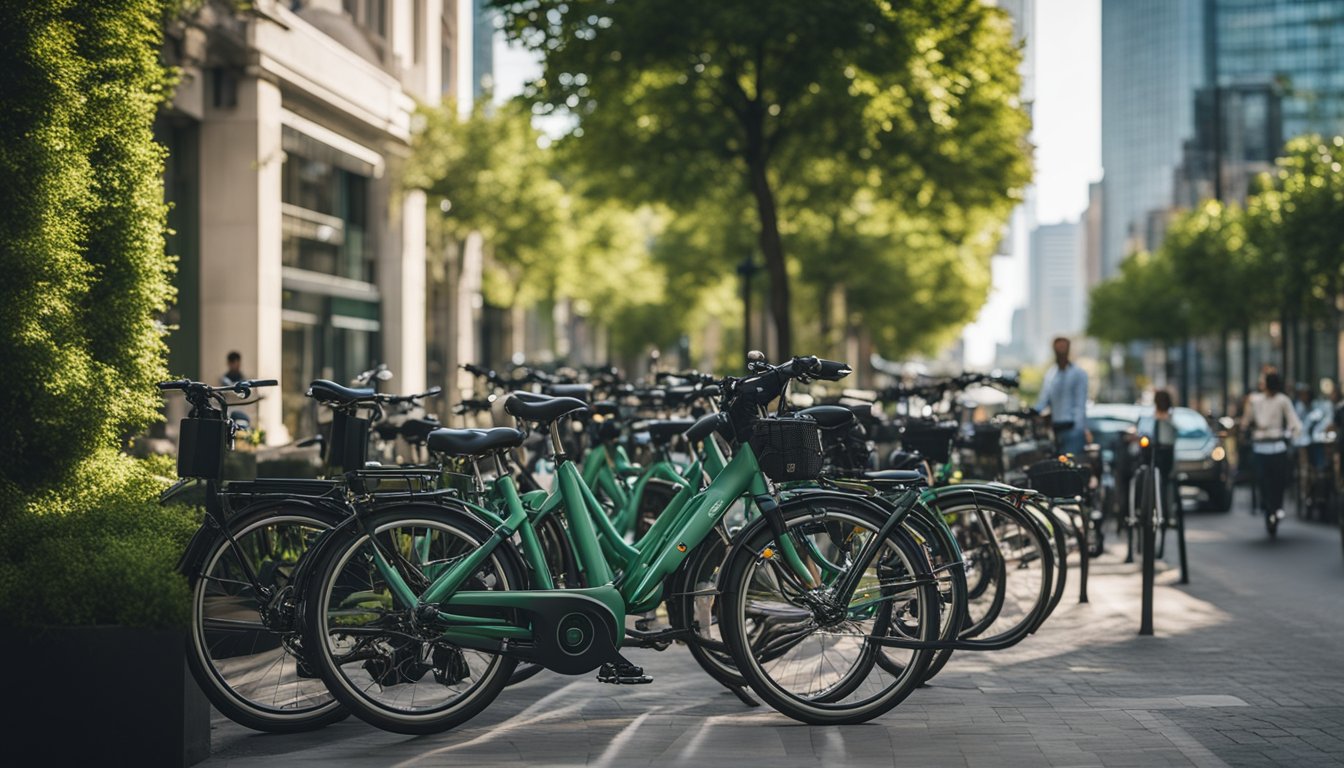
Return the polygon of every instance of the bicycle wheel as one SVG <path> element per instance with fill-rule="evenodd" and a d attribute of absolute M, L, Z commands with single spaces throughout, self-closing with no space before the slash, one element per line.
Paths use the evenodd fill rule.
<path fill-rule="evenodd" d="M 954 530 L 968 563 L 968 579 L 988 582 L 972 592 L 968 607 L 969 621 L 962 633 L 963 640 L 974 639 L 979 645 L 1003 648 L 1019 642 L 1038 627 L 1045 615 L 1056 584 L 1056 555 L 1052 535 L 1032 513 L 1018 508 L 998 497 L 981 497 L 972 502 L 964 501 L 947 509 L 950 517 L 955 516 Z M 971 562 L 978 573 L 970 573 Z"/>
<path fill-rule="evenodd" d="M 721 597 L 718 590 L 722 568 L 731 546 L 725 533 L 717 526 L 691 554 L 672 578 L 666 600 L 669 620 L 673 627 L 690 630 L 685 642 L 692 657 L 716 681 L 730 689 L 746 687 L 747 683 L 738 670 L 732 655 L 723 638 L 719 616 Z"/>
<path fill-rule="evenodd" d="M 955 541 L 932 516 L 939 513 L 928 510 L 921 505 L 914 508 L 904 522 L 906 529 L 914 539 L 922 544 L 932 567 L 940 599 L 940 622 L 939 640 L 956 640 L 968 623 L 968 591 L 965 568 Z M 926 683 L 937 675 L 950 660 L 953 649 L 936 649 L 921 682 Z M 894 658 L 883 648 L 877 660 L 889 674 L 900 674 L 903 668 L 903 659 Z M 903 634 L 902 629 L 893 623 L 892 633 L 895 637 Z"/>
<path fill-rule="evenodd" d="M 487 706 L 507 684 L 517 660 L 486 651 L 464 648 L 443 640 L 440 632 L 416 616 L 414 607 L 398 606 L 375 563 L 374 546 L 414 591 L 426 588 L 435 575 L 491 540 L 492 532 L 470 515 L 442 507 L 423 505 L 384 510 L 369 517 L 362 528 L 352 526 L 323 549 L 305 599 L 306 644 L 332 694 L 361 719 L 386 730 L 412 735 L 444 731 L 472 718 Z M 525 583 L 521 561 L 512 546 L 497 546 L 462 587 L 466 591 L 518 589 Z M 455 608 L 452 612 L 509 620 L 508 612 Z"/>
<path fill-rule="evenodd" d="M 779 511 L 787 534 L 820 587 L 808 588 L 785 565 L 769 523 L 761 518 L 743 531 L 727 560 L 722 587 L 721 630 L 739 669 L 756 694 L 787 716 L 809 724 L 843 724 L 864 722 L 891 710 L 921 683 L 933 651 L 888 649 L 890 656 L 903 656 L 900 674 L 893 675 L 875 661 L 894 624 L 900 626 L 903 641 L 931 642 L 938 637 L 940 599 L 924 551 L 900 525 L 878 538 L 889 513 L 855 501 L 831 498 L 792 505 Z M 829 587 L 859 568 L 857 589 L 849 595 L 834 595 Z"/>
<path fill-rule="evenodd" d="M 196 563 L 186 565 L 191 593 L 192 620 L 187 658 L 192 673 L 212 704 L 229 719 L 254 730 L 283 733 L 318 729 L 349 715 L 329 693 L 305 658 L 293 612 L 294 600 L 292 578 L 295 568 L 321 534 L 341 521 L 338 513 L 297 506 L 274 504 L 242 511 L 229 522 L 236 547 L 220 532 L 206 545 Z M 248 567 L 268 594 L 258 594 L 246 571 Z"/>

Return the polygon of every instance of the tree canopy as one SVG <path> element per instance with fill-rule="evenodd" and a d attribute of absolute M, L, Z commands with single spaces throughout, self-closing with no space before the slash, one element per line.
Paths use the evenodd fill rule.
<path fill-rule="evenodd" d="M 648 0 L 634 4 L 596 0 L 495 0 L 510 36 L 544 56 L 544 71 L 526 95 L 543 112 L 567 114 L 573 127 L 561 144 L 600 192 L 635 203 L 663 202 L 680 214 L 702 210 L 705 199 L 735 198 L 730 210 L 749 210 L 770 282 L 770 309 L 776 326 L 777 358 L 793 351 L 791 273 L 786 246 L 802 261 L 859 264 L 842 275 L 861 303 L 870 294 L 891 302 L 928 290 L 932 283 L 910 283 L 921 275 L 941 280 L 963 269 L 969 297 L 926 315 L 965 321 L 982 300 L 989 266 L 980 239 L 999 228 L 1030 173 L 1025 140 L 1029 120 L 1018 102 L 1020 57 L 1006 13 L 982 3 L 963 0 L 915 0 L 897 5 L 873 0 L 819 0 L 809 3 L 720 2 L 716 0 Z M 841 243 L 862 244 L 888 263 L 835 258 Z M 824 248 L 812 226 L 820 220 L 831 224 Z M 912 312 L 937 299 L 931 295 L 903 302 Z"/>
<path fill-rule="evenodd" d="M 1214 334 L 1244 327 L 1251 322 L 1282 317 L 1320 317 L 1334 310 L 1336 298 L 1344 291 L 1344 137 L 1303 136 L 1288 143 L 1274 173 L 1264 175 L 1244 208 L 1211 200 L 1174 218 L 1157 253 L 1135 255 L 1122 264 L 1119 274 L 1092 290 L 1089 334 L 1114 343 L 1141 340 L 1174 341 L 1190 334 Z"/>

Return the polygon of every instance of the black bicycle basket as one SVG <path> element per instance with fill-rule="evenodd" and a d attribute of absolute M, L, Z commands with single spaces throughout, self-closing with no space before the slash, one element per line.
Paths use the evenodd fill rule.
<path fill-rule="evenodd" d="M 814 420 L 797 418 L 760 419 L 753 424 L 749 443 L 763 472 L 774 481 L 781 482 L 814 479 L 820 474 L 824 461 L 819 425 Z"/>
<path fill-rule="evenodd" d="M 922 422 L 912 421 L 905 426 L 901 433 L 900 441 L 904 450 L 918 453 L 923 457 L 934 463 L 945 463 L 950 460 L 952 442 L 957 437 L 958 428 L 957 424 L 940 424 L 932 422 Z"/>
<path fill-rule="evenodd" d="M 218 418 L 185 418 L 180 421 L 177 470 L 179 477 L 209 480 L 218 480 L 222 478 L 224 459 L 230 435 L 230 421 Z"/>
<path fill-rule="evenodd" d="M 1064 458 L 1052 458 L 1036 462 L 1026 468 L 1027 482 L 1028 487 L 1052 498 L 1072 498 L 1082 496 L 1086 490 L 1090 473 L 1088 469 Z"/>
<path fill-rule="evenodd" d="M 349 414 L 342 411 L 335 411 L 330 429 L 330 439 L 324 443 L 324 459 L 329 467 L 351 471 L 363 468 L 367 460 L 368 450 L 370 420 Z"/>
<path fill-rule="evenodd" d="M 1002 453 L 1002 429 L 999 425 L 985 422 L 978 422 L 973 425 L 970 444 L 973 451 L 978 455 L 988 455 Z"/>

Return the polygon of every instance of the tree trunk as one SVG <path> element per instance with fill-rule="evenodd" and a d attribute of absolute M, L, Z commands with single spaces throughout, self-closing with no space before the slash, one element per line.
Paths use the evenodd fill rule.
<path fill-rule="evenodd" d="M 776 201 L 769 182 L 763 149 L 751 148 L 751 156 L 748 163 L 751 189 L 756 202 L 760 226 L 758 240 L 769 278 L 770 311 L 774 321 L 776 333 L 776 345 L 772 357 L 772 362 L 783 362 L 793 354 L 791 332 L 790 297 L 787 269 L 782 241 L 779 230 Z"/>

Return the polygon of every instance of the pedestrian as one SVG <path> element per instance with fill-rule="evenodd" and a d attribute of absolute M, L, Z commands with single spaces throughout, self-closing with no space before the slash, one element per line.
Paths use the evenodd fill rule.
<path fill-rule="evenodd" d="M 241 363 L 241 354 L 237 351 L 231 351 L 227 354 L 226 361 L 228 366 L 226 371 L 220 378 L 221 386 L 231 386 L 246 379 L 242 370 Z"/>
<path fill-rule="evenodd" d="M 1092 438 L 1086 422 L 1086 404 L 1088 388 L 1088 374 L 1070 360 L 1071 341 L 1065 337 L 1056 337 L 1052 345 L 1056 363 L 1046 371 L 1035 410 L 1042 413 L 1049 408 L 1049 416 L 1057 450 L 1062 453 L 1081 457 L 1086 444 L 1090 443 Z"/>
<path fill-rule="evenodd" d="M 1271 534 L 1275 531 L 1278 522 L 1284 518 L 1283 499 L 1289 471 L 1289 441 L 1301 432 L 1302 426 L 1290 400 L 1284 393 L 1283 378 L 1278 372 L 1268 372 L 1261 379 L 1261 390 L 1251 395 L 1242 418 L 1242 428 L 1250 432 L 1252 451 L 1259 465 L 1259 502 Z"/>
<path fill-rule="evenodd" d="M 1173 492 L 1177 489 L 1174 472 L 1174 462 L 1176 439 L 1178 433 L 1173 421 L 1174 400 L 1170 391 L 1164 388 L 1156 391 L 1154 395 L 1154 427 L 1152 434 L 1156 451 L 1155 461 L 1162 483 L 1162 491 L 1164 503 L 1164 519 L 1170 519 L 1175 508 L 1174 504 L 1179 503 L 1179 494 Z"/>

